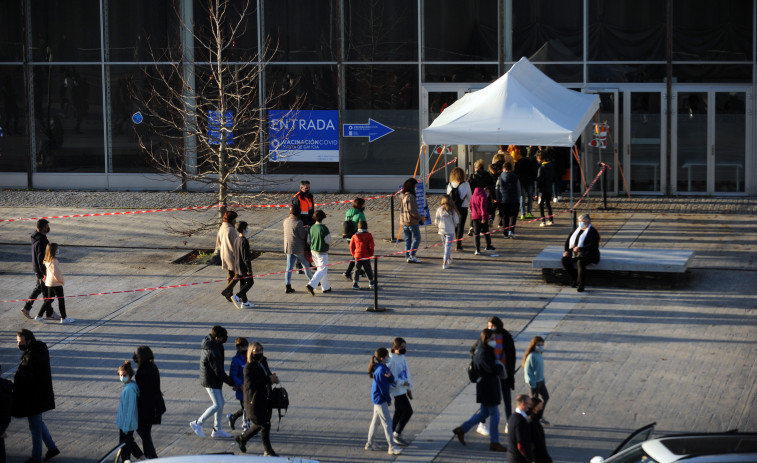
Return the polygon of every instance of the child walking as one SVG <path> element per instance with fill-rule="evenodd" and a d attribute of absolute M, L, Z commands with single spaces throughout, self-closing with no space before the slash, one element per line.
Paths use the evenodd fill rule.
<path fill-rule="evenodd" d="M 364 212 L 364 208 L 365 200 L 362 198 L 355 198 L 352 203 L 352 207 L 346 212 L 345 219 L 345 224 L 348 222 L 352 224 L 352 233 L 346 233 L 347 229 L 343 231 L 343 238 L 351 239 L 351 238 L 357 231 L 360 227 L 359 222 L 367 222 Z M 356 263 L 355 259 L 349 263 L 347 268 L 343 275 L 347 280 L 352 280 L 352 271 L 355 269 Z"/>
<path fill-rule="evenodd" d="M 405 355 L 407 346 L 404 338 L 398 337 L 393 340 L 392 350 L 390 353 L 389 368 L 395 379 L 395 385 L 390 387 L 390 392 L 395 404 L 395 412 L 392 419 L 393 439 L 398 445 L 405 446 L 410 444 L 400 436 L 402 432 L 413 413 L 413 410 L 409 400 L 413 400 L 411 375 L 407 366 Z"/>
<path fill-rule="evenodd" d="M 369 280 L 369 288 L 374 289 L 374 276 L 371 267 L 372 259 L 368 259 L 374 255 L 374 239 L 367 229 L 367 223 L 364 221 L 358 221 L 358 231 L 352 236 L 349 246 L 351 254 L 357 263 L 355 270 L 353 282 L 353 289 L 359 290 L 359 278 L 362 272 L 366 275 Z"/>
<path fill-rule="evenodd" d="M 46 268 L 45 284 L 46 290 L 46 297 L 51 298 L 57 298 L 60 315 L 60 323 L 64 324 L 76 322 L 74 318 L 67 317 L 63 287 L 64 282 L 59 261 L 56 257 L 59 247 L 57 243 L 48 243 L 43 262 Z M 47 320 L 53 320 L 54 316 L 43 318 L 44 312 L 53 313 L 52 308 L 53 299 L 46 299 L 42 305 L 35 320 L 43 323 Z"/>
<path fill-rule="evenodd" d="M 376 350 L 374 355 L 370 361 L 368 373 L 373 379 L 371 393 L 373 405 L 373 417 L 369 429 L 367 442 L 365 446 L 365 450 L 380 450 L 374 439 L 376 424 L 380 420 L 388 445 L 388 453 L 392 455 L 397 455 L 401 453 L 401 449 L 395 446 L 392 433 L 392 421 L 390 420 L 389 407 L 391 403 L 390 386 L 395 383 L 394 377 L 386 364 L 389 354 L 386 348 L 381 347 Z"/>
<path fill-rule="evenodd" d="M 473 231 L 475 238 L 475 245 L 476 249 L 473 255 L 481 255 L 480 247 L 481 241 L 481 235 L 483 234 L 486 244 L 485 251 L 492 251 L 496 249 L 491 245 L 491 236 L 489 232 L 489 216 L 488 207 L 489 195 L 488 188 L 476 187 L 473 194 L 470 205 L 471 211 L 471 219 Z"/>
<path fill-rule="evenodd" d="M 545 384 L 543 360 L 542 355 L 544 347 L 544 339 L 539 336 L 535 336 L 530 343 L 526 351 L 522 364 L 526 384 L 529 386 L 532 399 L 539 397 L 543 400 L 542 415 L 549 398 L 549 394 Z M 541 422 L 545 425 L 551 424 L 541 416 Z"/>
<path fill-rule="evenodd" d="M 450 196 L 446 194 L 442 196 L 441 205 L 437 210 L 435 216 L 435 222 L 438 228 L 438 233 L 441 235 L 443 244 L 443 261 L 442 268 L 447 270 L 452 262 L 450 254 L 451 246 L 456 230 L 460 220 L 460 215 L 453 201 Z"/>
<path fill-rule="evenodd" d="M 248 339 L 239 336 L 235 341 L 235 345 L 237 352 L 232 359 L 229 374 L 237 388 L 234 396 L 240 401 L 240 409 L 234 413 L 227 415 L 228 423 L 231 430 L 235 430 L 235 422 L 239 417 L 243 417 L 243 426 L 242 431 L 245 432 L 249 427 L 248 419 L 246 419 L 244 407 L 244 393 L 243 389 L 244 381 L 244 368 L 247 362 L 247 352 L 249 344 Z"/>
<path fill-rule="evenodd" d="M 321 282 L 322 293 L 328 293 L 332 291 L 328 279 L 328 253 L 330 245 L 333 243 L 333 239 L 328 228 L 321 222 L 326 218 L 326 214 L 321 210 L 317 210 L 313 216 L 316 223 L 310 227 L 309 233 L 310 239 L 310 247 L 313 258 L 313 262 L 317 269 L 305 289 L 313 296 L 315 295 L 314 288 Z"/>
<path fill-rule="evenodd" d="M 131 454 L 139 460 L 143 460 L 144 456 L 142 451 L 134 440 L 134 432 L 138 427 L 138 416 L 137 401 L 139 394 L 139 390 L 137 384 L 133 381 L 134 371 L 129 360 L 127 360 L 118 368 L 118 372 L 120 380 L 123 384 L 116 421 L 119 429 L 119 443 L 125 443 L 121 453 L 122 460 L 125 462 L 130 460 Z"/>

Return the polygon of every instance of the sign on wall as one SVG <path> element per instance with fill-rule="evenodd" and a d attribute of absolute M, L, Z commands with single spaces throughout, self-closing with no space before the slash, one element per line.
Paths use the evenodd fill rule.
<path fill-rule="evenodd" d="M 268 114 L 269 134 L 269 152 L 270 160 L 276 162 L 339 162 L 339 154 L 338 110 L 330 110 L 292 111 L 286 110 L 270 110 Z"/>

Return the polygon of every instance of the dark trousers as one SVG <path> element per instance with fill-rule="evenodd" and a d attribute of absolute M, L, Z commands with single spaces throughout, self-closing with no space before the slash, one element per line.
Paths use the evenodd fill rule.
<path fill-rule="evenodd" d="M 413 414 L 413 410 L 407 393 L 394 397 L 395 411 L 392 420 L 392 430 L 398 434 L 402 434 L 401 433 Z"/>
<path fill-rule="evenodd" d="M 552 204 L 552 192 L 541 193 L 541 200 L 539 204 L 540 212 L 543 222 L 552 221 L 552 217 L 553 213 L 551 204 Z M 548 218 L 545 214 L 545 205 L 548 212 Z"/>
<path fill-rule="evenodd" d="M 27 299 L 35 299 L 41 295 L 46 296 L 46 293 L 44 281 L 44 277 L 36 279 L 36 284 L 30 295 Z M 34 301 L 28 300 L 24 306 L 24 310 L 30 311 Z"/>
<path fill-rule="evenodd" d="M 121 452 L 122 460 L 131 459 L 132 454 L 136 458 L 141 458 L 144 454 L 134 440 L 134 431 L 130 431 L 126 433 L 119 429 L 119 443 L 123 443 L 125 444 Z"/>
<path fill-rule="evenodd" d="M 352 259 L 349 263 L 347 268 L 345 272 L 344 272 L 347 276 L 351 278 L 353 270 L 354 270 L 356 265 L 356 261 Z M 360 276 L 365 276 L 364 270 L 360 270 L 360 268 L 358 268 L 358 272 L 362 275 Z"/>
<path fill-rule="evenodd" d="M 249 275 L 239 280 L 240 282 L 240 287 L 238 293 L 237 291 L 237 296 L 244 302 L 248 302 L 247 295 L 246 297 L 247 292 L 251 289 L 254 284 L 254 278 L 250 275 Z"/>
<path fill-rule="evenodd" d="M 501 205 L 500 217 L 503 218 L 502 225 L 504 228 L 504 234 L 506 237 L 511 230 L 514 234 L 519 207 L 519 203 L 505 203 Z"/>
<path fill-rule="evenodd" d="M 270 431 L 271 425 L 270 420 L 262 425 L 256 423 L 252 426 L 245 432 L 241 436 L 242 442 L 246 444 L 248 440 L 255 436 L 259 432 L 261 432 L 261 437 L 264 449 L 266 452 L 273 453 L 273 451 L 270 440 Z"/>
<path fill-rule="evenodd" d="M 358 260 L 357 263 L 356 270 L 353 279 L 354 283 L 358 283 L 361 271 L 365 273 L 365 274 L 372 285 L 374 281 L 374 277 L 373 272 L 371 266 L 372 260 Z"/>
<path fill-rule="evenodd" d="M 587 263 L 583 257 L 574 257 L 570 256 L 562 256 L 562 262 L 563 268 L 567 271 L 572 278 L 575 285 L 582 287 L 586 285 L 586 279 L 585 279 Z M 575 269 L 573 264 L 575 261 Z"/>
<path fill-rule="evenodd" d="M 540 397 L 543 403 L 543 409 L 545 409 L 550 396 L 547 389 L 544 381 L 538 381 L 535 388 L 530 388 L 531 398 Z M 542 415 L 544 412 L 542 410 Z"/>
<path fill-rule="evenodd" d="M 466 230 L 465 225 L 468 215 L 468 207 L 462 207 L 459 209 L 460 215 L 460 220 L 456 228 L 455 234 L 456 244 L 456 249 L 462 249 L 462 241 L 460 241 L 464 235 Z"/>
<path fill-rule="evenodd" d="M 157 458 L 156 451 L 152 440 L 151 431 L 152 427 L 152 423 L 142 423 L 140 422 L 138 426 L 137 433 L 140 437 L 142 441 L 145 456 L 149 458 Z"/>
<path fill-rule="evenodd" d="M 63 286 L 54 286 L 50 287 L 46 287 L 46 292 L 45 290 L 46 297 L 56 297 L 58 302 L 58 308 L 62 319 L 67 318 L 65 303 Z M 46 299 L 40 308 L 38 314 L 41 318 L 45 312 L 49 316 L 53 311 L 52 307 L 53 299 Z"/>
<path fill-rule="evenodd" d="M 511 416 L 512 412 L 512 408 L 511 389 L 507 384 L 507 380 L 500 380 L 501 387 L 505 409 L 506 421 Z"/>
<path fill-rule="evenodd" d="M 232 270 L 227 270 L 227 285 L 221 293 L 223 295 L 226 297 L 231 297 L 232 293 L 237 281 L 235 277 L 235 272 Z"/>
<path fill-rule="evenodd" d="M 5 438 L 0 437 L 0 463 L 6 463 Z"/>
<path fill-rule="evenodd" d="M 473 230 L 475 237 L 475 242 L 476 250 L 480 251 L 481 234 L 485 232 L 484 236 L 487 248 L 491 246 L 491 235 L 487 232 L 489 232 L 489 228 L 488 221 L 484 220 L 476 219 L 472 219 Z"/>
<path fill-rule="evenodd" d="M 234 422 L 239 418 L 243 416 L 244 414 L 244 404 L 242 400 L 240 400 L 240 409 L 239 409 L 231 415 L 231 420 Z"/>

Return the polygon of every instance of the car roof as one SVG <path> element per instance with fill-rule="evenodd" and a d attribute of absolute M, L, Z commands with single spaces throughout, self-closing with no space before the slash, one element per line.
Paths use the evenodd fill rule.
<path fill-rule="evenodd" d="M 717 434 L 693 434 L 661 437 L 647 441 L 641 444 L 643 449 L 653 458 L 662 463 L 681 461 L 725 461 L 723 460 L 701 459 L 696 457 L 748 454 L 757 454 L 757 433 L 738 433 L 732 432 Z M 737 459 L 729 461 L 741 461 Z"/>

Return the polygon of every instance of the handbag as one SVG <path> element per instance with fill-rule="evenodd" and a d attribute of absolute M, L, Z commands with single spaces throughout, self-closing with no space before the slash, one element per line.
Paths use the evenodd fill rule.
<path fill-rule="evenodd" d="M 289 404 L 289 400 L 288 393 L 285 388 L 280 386 L 272 388 L 269 398 L 269 405 L 271 410 L 276 409 L 278 410 L 279 421 L 277 427 L 277 432 L 280 427 L 281 418 L 286 415 L 288 408 Z M 284 410 L 284 414 L 282 416 L 282 409 Z"/>

